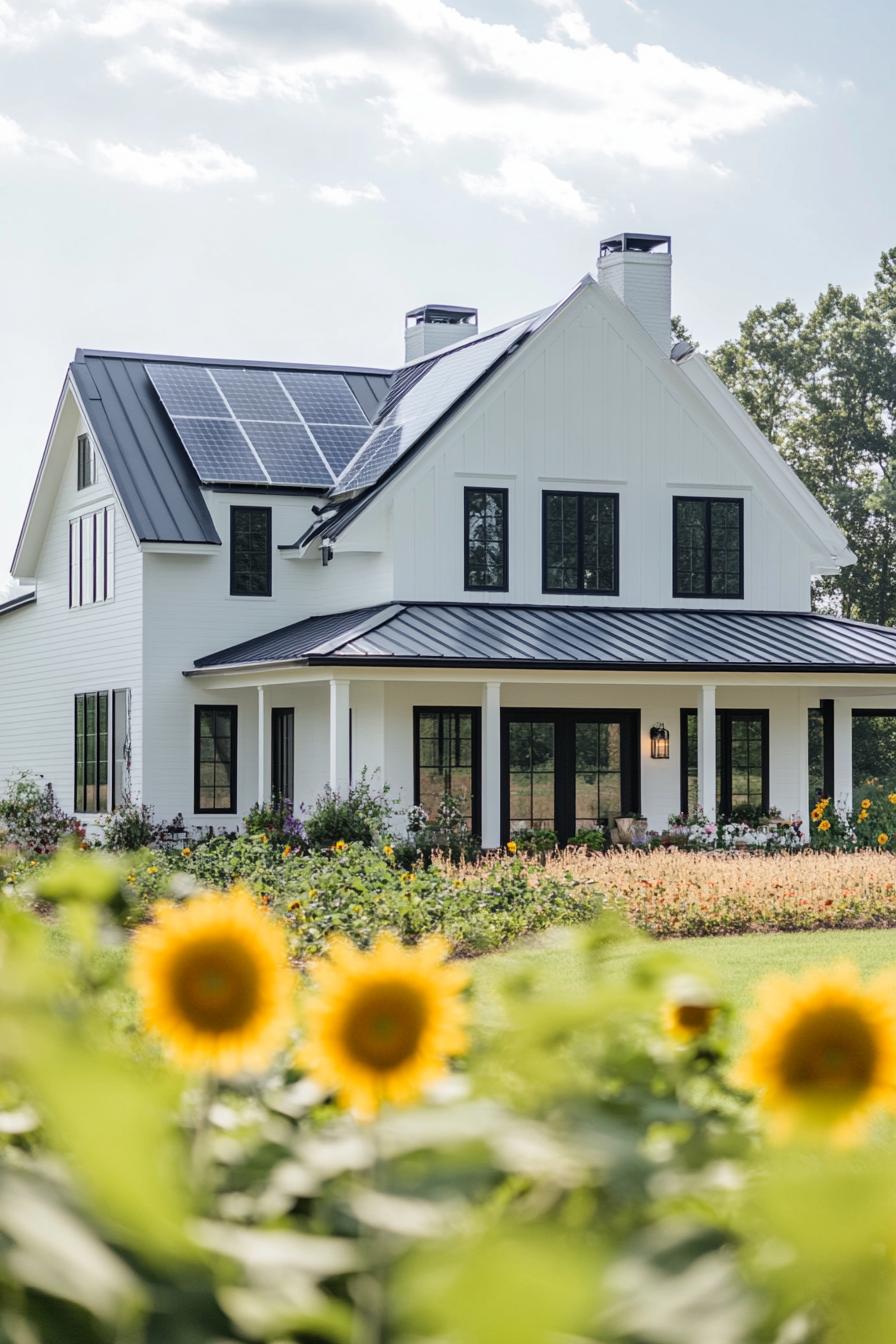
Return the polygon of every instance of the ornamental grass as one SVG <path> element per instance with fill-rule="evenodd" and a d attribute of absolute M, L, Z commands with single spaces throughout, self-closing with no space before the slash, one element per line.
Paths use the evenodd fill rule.
<path fill-rule="evenodd" d="M 597 856 L 571 850 L 549 857 L 544 865 L 531 865 L 531 882 L 565 880 L 585 897 L 601 893 L 605 906 L 621 913 L 638 928 L 662 938 L 823 929 L 896 927 L 896 855 L 871 850 L 848 853 L 810 851 L 780 855 L 701 853 L 664 848 L 647 852 L 617 851 Z M 475 882 L 476 867 L 465 870 L 466 881 Z"/>

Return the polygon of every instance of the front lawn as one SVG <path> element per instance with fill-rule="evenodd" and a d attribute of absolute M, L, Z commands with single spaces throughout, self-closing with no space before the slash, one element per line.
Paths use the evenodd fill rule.
<path fill-rule="evenodd" d="M 848 960 L 856 964 L 865 977 L 896 964 L 896 929 L 853 929 L 841 930 L 680 939 L 668 945 L 670 958 L 692 960 L 712 981 L 722 997 L 737 1010 L 737 1018 L 752 1003 L 754 985 L 766 974 L 777 972 L 794 975 L 809 966 Z M 536 938 L 525 940 L 503 952 L 482 958 L 476 964 L 475 985 L 482 1012 L 493 1011 L 500 983 L 520 975 L 531 976 L 537 992 L 550 996 L 560 992 L 576 993 L 585 983 L 589 962 L 578 949 L 576 931 L 556 928 Z M 607 953 L 601 965 L 607 974 L 622 978 L 638 956 L 638 942 L 621 943 Z"/>

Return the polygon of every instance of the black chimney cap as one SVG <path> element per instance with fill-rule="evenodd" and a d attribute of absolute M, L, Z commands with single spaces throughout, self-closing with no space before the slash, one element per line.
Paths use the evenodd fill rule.
<path fill-rule="evenodd" d="M 602 257 L 608 254 L 624 252 L 650 253 L 662 250 L 671 255 L 671 236 L 640 233 L 622 233 L 600 241 L 600 256 Z"/>

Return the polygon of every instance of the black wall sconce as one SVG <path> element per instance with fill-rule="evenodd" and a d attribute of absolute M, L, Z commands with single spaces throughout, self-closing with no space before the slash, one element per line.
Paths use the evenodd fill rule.
<path fill-rule="evenodd" d="M 669 732 L 661 722 L 653 726 L 650 731 L 651 753 L 651 759 L 669 760 L 670 736 Z"/>

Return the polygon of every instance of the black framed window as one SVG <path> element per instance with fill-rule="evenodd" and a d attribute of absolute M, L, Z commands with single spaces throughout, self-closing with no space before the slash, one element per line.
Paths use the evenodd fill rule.
<path fill-rule="evenodd" d="M 108 691 L 76 694 L 74 702 L 74 812 L 83 814 L 108 811 L 109 725 L 108 711 L 109 707 Z"/>
<path fill-rule="evenodd" d="M 272 798 L 279 801 L 294 800 L 294 763 L 295 713 L 292 707 L 274 707 L 271 713 L 271 778 Z"/>
<path fill-rule="evenodd" d="M 896 790 L 896 712 L 876 709 L 853 709 L 852 715 L 853 794 L 861 799 L 867 792 L 889 793 Z M 833 705 L 831 704 L 831 736 L 833 733 Z M 833 781 L 827 796 L 833 795 Z"/>
<path fill-rule="evenodd" d="M 430 817 L 436 814 L 446 794 L 459 802 L 469 829 L 474 836 L 481 833 L 480 807 L 481 711 L 477 708 L 414 707 L 415 803 L 424 808 Z"/>
<path fill-rule="evenodd" d="M 130 722 L 130 690 L 126 688 L 114 690 L 112 694 L 112 792 L 111 801 L 112 807 L 116 808 L 130 800 L 131 737 Z"/>
<path fill-rule="evenodd" d="M 112 578 L 114 547 L 114 508 L 109 506 L 70 520 L 68 553 L 69 569 L 69 607 L 74 608 L 107 601 L 112 598 Z"/>
<path fill-rule="evenodd" d="M 508 590 L 507 552 L 508 548 L 508 492 L 506 488 L 492 488 L 466 487 L 464 493 L 465 531 L 465 590 Z"/>
<path fill-rule="evenodd" d="M 241 506 L 231 506 L 230 549 L 230 594 L 236 596 L 270 596 L 272 592 L 272 576 L 271 509 L 267 507 Z"/>
<path fill-rule="evenodd" d="M 195 710 L 194 776 L 194 812 L 199 813 L 234 813 L 237 807 L 236 784 L 237 748 L 237 707 L 231 705 L 197 706 Z"/>
<path fill-rule="evenodd" d="M 77 443 L 77 489 L 80 490 L 96 484 L 96 460 L 93 445 L 88 435 L 83 434 L 78 436 Z"/>
<path fill-rule="evenodd" d="M 768 738 L 769 716 L 767 710 L 723 710 L 716 711 L 716 797 L 718 813 L 722 817 L 729 816 L 733 808 L 746 805 L 767 811 L 769 804 L 769 757 Z M 681 810 L 691 814 L 698 806 L 698 718 L 696 709 L 681 709 L 682 748 L 681 753 Z"/>
<path fill-rule="evenodd" d="M 618 524 L 619 494 L 561 491 L 544 491 L 543 499 L 543 592 L 618 594 Z"/>
<path fill-rule="evenodd" d="M 744 558 L 743 531 L 743 500 L 699 497 L 674 497 L 673 502 L 673 597 L 742 598 Z"/>

